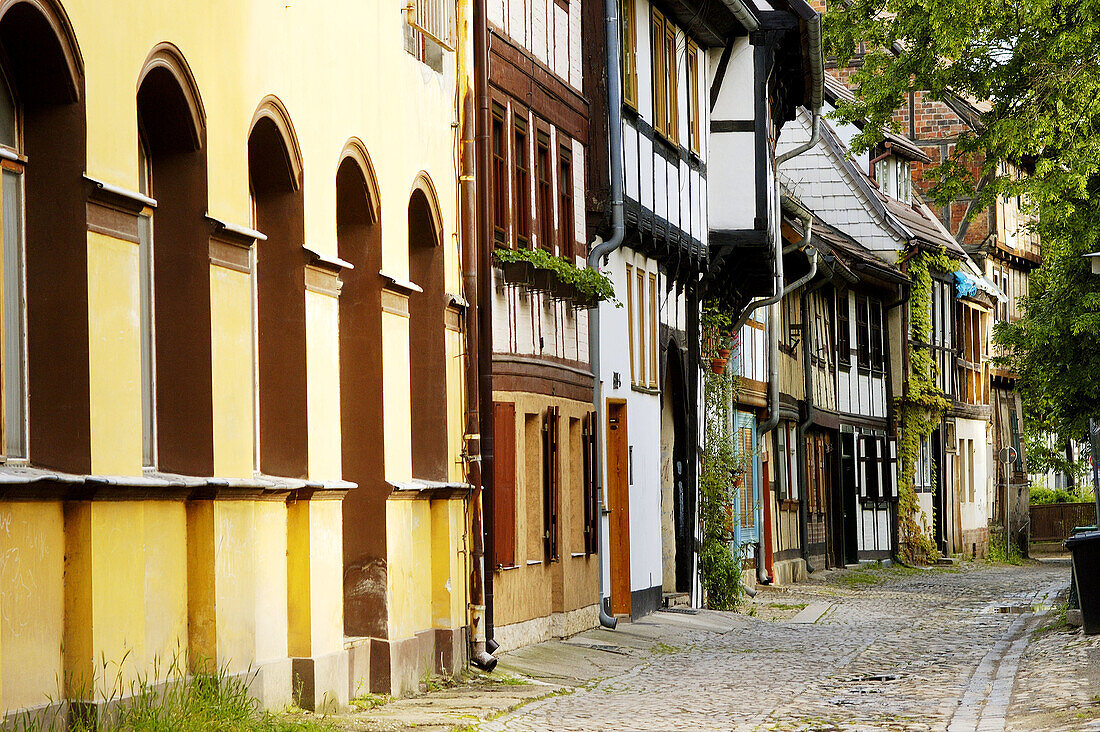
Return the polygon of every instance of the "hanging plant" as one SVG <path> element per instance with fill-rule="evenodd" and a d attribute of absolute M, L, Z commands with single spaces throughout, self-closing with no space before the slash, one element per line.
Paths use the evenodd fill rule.
<path fill-rule="evenodd" d="M 728 359 L 729 355 L 728 347 L 734 335 L 733 328 L 735 321 L 733 314 L 721 306 L 717 301 L 708 300 L 703 303 L 700 319 L 701 339 L 701 352 L 704 356 L 712 359 L 717 358 Z"/>
<path fill-rule="evenodd" d="M 616 302 L 614 288 L 609 278 L 594 269 L 578 267 L 566 259 L 551 254 L 541 249 L 512 249 L 496 248 L 493 253 L 494 259 L 501 267 L 508 282 L 515 281 L 541 291 L 550 292 L 555 298 L 571 300 L 579 307 L 592 307 L 603 301 Z"/>
<path fill-rule="evenodd" d="M 932 338 L 931 303 L 933 284 L 932 272 L 952 273 L 958 269 L 959 263 L 942 252 L 920 251 L 907 261 L 907 272 L 912 282 L 909 301 L 910 327 L 909 341 L 910 347 L 909 371 L 905 376 L 905 387 L 902 395 L 895 400 L 895 411 L 898 440 L 898 514 L 899 550 L 903 558 L 914 563 L 928 563 L 938 557 L 938 551 L 928 532 L 929 518 L 920 506 L 915 486 L 915 472 L 922 445 L 939 425 L 951 403 L 936 384 L 937 366 L 928 345 Z"/>

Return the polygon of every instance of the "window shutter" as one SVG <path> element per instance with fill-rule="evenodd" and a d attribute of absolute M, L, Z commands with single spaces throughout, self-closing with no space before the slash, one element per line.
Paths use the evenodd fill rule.
<path fill-rule="evenodd" d="M 855 471 L 858 496 L 862 499 L 867 499 L 867 482 L 866 449 L 865 437 L 857 432 L 854 440 L 856 451 L 855 459 L 856 465 Z"/>
<path fill-rule="evenodd" d="M 557 560 L 559 556 L 559 538 L 560 534 L 559 523 L 560 489 L 560 408 L 551 406 L 548 410 L 549 424 L 550 462 L 550 499 L 547 512 L 549 517 L 549 535 L 548 539 L 549 555 L 552 560 Z"/>
<path fill-rule="evenodd" d="M 598 552 L 598 539 L 597 528 L 598 512 L 597 497 L 595 487 L 595 435 L 594 431 L 595 421 L 595 415 L 592 411 L 583 417 L 582 428 L 582 466 L 584 526 L 583 533 L 585 554 L 590 555 Z"/>
<path fill-rule="evenodd" d="M 493 482 L 494 552 L 492 559 L 494 566 L 515 566 L 515 482 L 516 478 L 515 413 L 515 404 L 508 402 L 494 402 L 494 459 Z"/>
<path fill-rule="evenodd" d="M 882 493 L 884 499 L 895 499 L 898 497 L 897 476 L 897 448 L 896 437 L 884 437 L 885 447 L 885 454 L 882 463 L 882 484 L 883 488 Z"/>

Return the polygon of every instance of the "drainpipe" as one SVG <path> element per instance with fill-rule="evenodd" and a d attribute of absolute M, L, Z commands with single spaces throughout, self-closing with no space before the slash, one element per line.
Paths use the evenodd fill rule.
<path fill-rule="evenodd" d="M 808 572 L 812 574 L 815 570 L 811 563 L 808 548 L 808 474 L 806 450 L 806 434 L 812 422 L 815 410 L 813 396 L 812 364 L 811 359 L 812 345 L 812 328 L 808 328 L 809 320 L 809 296 L 824 284 L 824 279 L 810 287 L 802 294 L 800 306 L 803 332 L 802 336 L 803 376 L 806 411 L 805 419 L 798 424 L 798 442 L 800 481 L 803 489 L 800 494 L 800 529 L 801 553 Z M 816 270 L 817 260 L 816 251 L 812 251 L 811 270 Z"/>
<path fill-rule="evenodd" d="M 457 70 L 458 88 L 456 101 L 460 132 L 458 196 L 463 296 L 467 303 L 464 326 L 464 342 L 466 354 L 465 383 L 466 411 L 465 420 L 467 480 L 473 489 L 470 496 L 472 523 L 472 562 L 470 582 L 471 659 L 480 667 L 485 668 L 491 658 L 485 651 L 484 585 L 485 563 L 482 530 L 480 445 L 474 441 L 479 432 L 477 360 L 478 348 L 478 317 L 477 261 L 478 253 L 477 222 L 478 198 L 475 183 L 476 161 L 475 143 L 476 123 L 472 44 L 469 32 L 473 11 L 471 0 L 460 0 L 457 10 L 458 39 Z"/>
<path fill-rule="evenodd" d="M 476 97 L 475 143 L 476 237 L 473 246 L 476 250 L 476 295 L 477 333 L 484 336 L 476 340 L 477 391 L 480 462 L 483 552 L 480 567 L 484 589 L 484 613 L 485 645 L 474 656 L 474 663 L 491 672 L 497 660 L 490 655 L 498 646 L 494 639 L 493 626 L 493 568 L 495 564 L 494 535 L 493 451 L 494 433 L 492 405 L 492 300 L 493 294 L 492 267 L 491 204 L 488 187 L 490 176 L 490 102 L 488 86 L 488 33 L 486 0 L 473 0 L 473 67 Z"/>
<path fill-rule="evenodd" d="M 621 246 L 624 236 L 622 142 L 622 90 L 617 61 L 620 57 L 618 0 L 605 0 L 606 27 L 607 81 L 608 92 L 611 213 L 612 237 L 605 241 L 597 239 L 588 256 L 588 267 L 598 271 L 600 260 Z M 600 359 L 600 331 L 599 306 L 589 310 L 589 350 L 590 362 L 594 375 L 594 402 L 597 418 L 596 463 L 599 467 L 596 472 L 598 541 L 601 557 L 606 543 L 604 532 L 603 475 L 603 452 L 604 416 Z M 598 571 L 599 601 L 599 619 L 602 626 L 609 629 L 615 629 L 618 620 L 609 614 L 605 605 L 605 591 L 602 559 Z"/>

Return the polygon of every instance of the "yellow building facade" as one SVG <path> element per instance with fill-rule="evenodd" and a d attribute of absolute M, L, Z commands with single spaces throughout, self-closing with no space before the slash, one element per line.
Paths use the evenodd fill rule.
<path fill-rule="evenodd" d="M 406 692 L 426 671 L 465 663 L 469 525 L 462 453 L 462 323 L 457 236 L 455 58 L 408 26 L 403 1 L 145 3 L 138 0 L 0 0 L 0 165 L 3 169 L 3 462 L 0 480 L 0 704 L 9 714 L 65 698 L 92 703 L 119 696 L 171 666 L 217 668 L 245 675 L 265 705 L 338 706 L 359 691 Z"/>

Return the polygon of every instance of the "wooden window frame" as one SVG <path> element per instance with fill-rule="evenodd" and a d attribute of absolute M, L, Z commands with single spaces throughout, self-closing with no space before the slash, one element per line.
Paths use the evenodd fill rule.
<path fill-rule="evenodd" d="M 870 360 L 871 370 L 876 373 L 883 373 L 885 369 L 884 352 L 884 315 L 881 302 L 876 299 L 868 298 L 868 313 Z"/>
<path fill-rule="evenodd" d="M 509 195 L 508 156 L 507 123 L 507 108 L 495 100 L 492 105 L 491 120 L 491 135 L 490 139 L 492 162 L 493 217 L 494 245 L 505 248 L 514 248 L 514 243 L 509 236 L 508 226 L 511 210 Z"/>
<path fill-rule="evenodd" d="M 531 195 L 530 128 L 525 112 L 513 107 L 512 116 L 512 130 L 510 151 L 512 156 L 513 219 L 515 223 L 514 230 L 513 248 L 522 249 L 531 249 L 532 239 Z"/>
<path fill-rule="evenodd" d="M 536 214 L 537 247 L 553 254 L 555 249 L 554 232 L 554 181 L 552 147 L 552 141 L 549 129 L 536 122 L 535 151 Z"/>
<path fill-rule="evenodd" d="M 650 388 L 658 388 L 658 330 L 657 277 L 656 273 L 649 273 L 649 311 L 650 325 L 649 354 L 650 358 L 649 383 Z"/>
<path fill-rule="evenodd" d="M 666 77 L 665 86 L 667 98 L 666 103 L 666 136 L 673 144 L 678 144 L 679 140 L 678 80 L 678 68 L 676 51 L 677 47 L 676 38 L 677 32 L 675 27 L 666 17 L 665 22 L 665 48 L 666 60 L 665 67 Z"/>
<path fill-rule="evenodd" d="M 697 155 L 700 151 L 700 136 L 699 75 L 699 50 L 694 41 L 687 39 L 686 66 L 687 102 L 689 149 Z"/>
<path fill-rule="evenodd" d="M 860 369 L 869 370 L 871 366 L 871 358 L 868 298 L 864 295 L 856 293 L 856 307 L 857 362 Z"/>
<path fill-rule="evenodd" d="M 637 54 L 637 33 L 636 0 L 622 0 L 621 11 L 622 28 L 621 33 L 622 45 L 621 52 L 622 56 L 623 94 L 623 102 L 637 110 L 638 104 L 638 83 L 636 58 Z"/>
<path fill-rule="evenodd" d="M 559 248 L 559 254 L 573 263 L 576 247 L 576 232 L 574 195 L 573 186 L 573 160 L 570 140 L 558 132 L 558 185 L 559 231 L 560 235 Z"/>
<path fill-rule="evenodd" d="M 2 359 L 0 363 L 0 399 L 2 406 L 0 413 L 0 448 L 5 462 L 25 462 L 29 456 L 27 321 L 25 174 L 23 161 L 0 160 L 2 205 L 4 213 L 1 217 L 3 225 L 1 244 L 3 248 L 0 285 L 4 309 L 1 329 Z M 21 142 L 20 108 L 12 96 L 15 115 L 15 136 L 17 144 Z M 13 320 L 17 324 L 14 340 L 8 338 L 8 326 Z M 16 214 L 14 223 L 7 214 L 10 207 Z M 10 292 L 13 283 L 18 288 L 14 294 Z"/>
<path fill-rule="evenodd" d="M 835 306 L 836 318 L 836 345 L 838 357 L 838 363 L 847 367 L 851 366 L 851 330 L 849 305 L 850 301 L 848 290 L 838 290 L 836 294 Z"/>
<path fill-rule="evenodd" d="M 667 135 L 667 111 L 665 107 L 667 100 L 667 91 L 665 86 L 667 79 L 665 44 L 665 18 L 656 7 L 652 7 L 650 28 L 651 36 L 651 55 L 653 103 L 653 126 L 655 131 L 663 135 Z"/>
<path fill-rule="evenodd" d="M 626 302 L 628 333 L 628 350 L 630 365 L 630 379 L 632 386 L 637 384 L 635 361 L 634 332 L 634 321 L 633 268 L 630 264 L 625 264 L 626 278 Z"/>
<path fill-rule="evenodd" d="M 639 307 L 637 308 L 638 316 L 638 330 L 639 346 L 637 350 L 639 354 L 639 363 L 640 371 L 638 381 L 639 385 L 648 385 L 647 376 L 646 322 L 647 318 L 646 311 L 646 271 L 642 268 L 636 268 L 638 294 L 637 299 Z"/>

